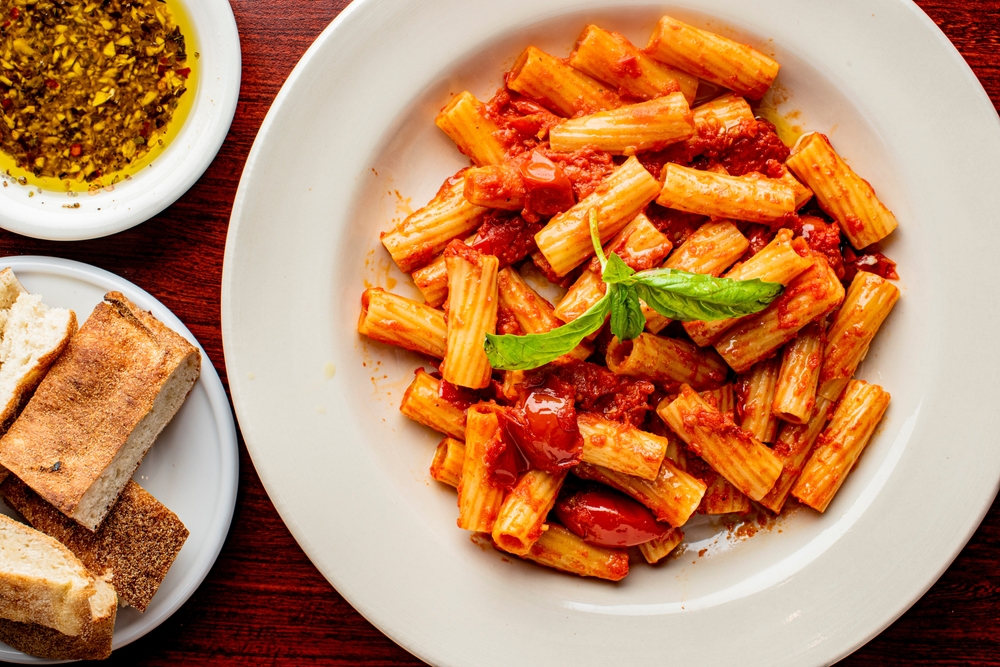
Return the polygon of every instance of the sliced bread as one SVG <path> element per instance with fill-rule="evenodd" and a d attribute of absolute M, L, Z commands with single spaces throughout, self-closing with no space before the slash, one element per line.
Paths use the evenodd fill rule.
<path fill-rule="evenodd" d="M 0 487 L 0 491 L 9 506 L 20 514 L 35 528 L 56 539 L 76 555 L 92 573 L 112 573 L 114 587 L 121 601 L 141 611 L 146 609 L 183 545 L 189 533 L 178 517 L 131 479 L 97 532 L 90 532 L 43 500 L 20 480 L 11 476 Z"/>
<path fill-rule="evenodd" d="M 90 597 L 90 618 L 77 636 L 65 635 L 56 630 L 39 624 L 14 621 L 0 618 L 0 640 L 12 647 L 25 653 L 43 658 L 57 660 L 98 660 L 110 657 L 117 610 L 117 599 L 113 587 L 103 579 L 97 578 L 96 583 L 96 593 Z"/>
<path fill-rule="evenodd" d="M 95 577 L 72 552 L 53 538 L 0 514 L 0 618 L 45 626 L 65 635 L 78 636 L 93 622 L 92 597 L 99 596 L 96 604 L 105 599 L 109 585 L 104 581 Z"/>
<path fill-rule="evenodd" d="M 58 308 L 50 308 L 43 304 L 41 296 L 21 293 L 9 310 L 5 311 L 6 319 L 0 344 L 0 430 L 6 428 L 13 420 L 27 399 L 37 386 L 77 329 L 77 321 L 74 311 Z"/>
<path fill-rule="evenodd" d="M 92 532 L 98 528 L 153 442 L 186 399 L 200 373 L 201 356 L 197 348 L 117 292 L 109 292 L 70 341 L 24 409 L 0 441 L 0 464 L 7 468 L 51 504 Z"/>

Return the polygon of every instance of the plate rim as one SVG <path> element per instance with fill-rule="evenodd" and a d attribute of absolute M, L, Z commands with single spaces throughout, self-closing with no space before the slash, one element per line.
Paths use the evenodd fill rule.
<path fill-rule="evenodd" d="M 70 278 L 110 291 L 118 291 L 195 345 L 202 355 L 202 365 L 199 379 L 208 398 L 208 406 L 217 425 L 216 434 L 220 447 L 222 474 L 219 485 L 222 511 L 215 516 L 207 542 L 209 550 L 200 562 L 194 576 L 186 578 L 167 606 L 158 607 L 156 612 L 148 617 L 144 615 L 138 629 L 123 637 L 116 635 L 113 640 L 113 652 L 132 643 L 159 627 L 187 602 L 204 581 L 215 564 L 228 536 L 236 506 L 239 478 L 239 453 L 235 419 L 220 377 L 207 353 L 193 334 L 177 315 L 150 293 L 126 279 L 102 268 L 74 260 L 42 255 L 0 256 L 0 265 L 12 267 L 16 273 L 20 270 L 33 270 Z M 21 664 L 60 664 L 78 661 L 55 661 L 38 658 L 22 653 L 23 659 L 16 659 Z"/>

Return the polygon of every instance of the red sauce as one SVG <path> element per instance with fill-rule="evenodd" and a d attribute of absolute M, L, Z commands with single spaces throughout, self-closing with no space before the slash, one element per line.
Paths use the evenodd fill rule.
<path fill-rule="evenodd" d="M 519 167 L 525 188 L 525 209 L 544 217 L 549 217 L 569 209 L 575 204 L 575 199 L 573 186 L 563 169 L 536 149 L 530 153 L 528 159 L 522 162 Z"/>
<path fill-rule="evenodd" d="M 802 216 L 798 231 L 812 250 L 825 256 L 839 279 L 843 279 L 845 272 L 844 262 L 841 253 L 841 234 L 840 229 L 836 223 L 827 223 L 819 218 L 812 216 Z"/>
<path fill-rule="evenodd" d="M 620 78 L 629 78 L 638 79 L 642 74 L 638 58 L 636 55 L 629 54 L 612 63 L 610 69 L 612 74 Z"/>
<path fill-rule="evenodd" d="M 843 282 L 849 285 L 859 271 L 870 272 L 889 280 L 899 280 L 896 270 L 896 263 L 880 252 L 875 251 L 858 254 L 849 246 L 845 246 L 843 250 L 844 271 Z"/>
<path fill-rule="evenodd" d="M 583 449 L 583 440 L 579 432 L 574 404 L 574 387 L 550 374 L 541 378 L 542 383 L 534 386 L 527 386 L 508 424 L 509 432 L 531 465 L 545 471 L 555 473 L 571 468 L 580 462 Z"/>
<path fill-rule="evenodd" d="M 782 171 L 781 166 L 789 156 L 790 150 L 779 138 L 772 124 L 764 120 L 757 120 L 756 131 L 751 135 L 738 136 L 731 144 L 719 152 L 716 159 L 733 176 L 741 176 L 751 172 L 761 172 L 772 178 L 780 178 Z"/>
<path fill-rule="evenodd" d="M 480 394 L 475 390 L 455 385 L 441 378 L 439 381 L 438 396 L 442 399 L 462 410 L 466 410 L 472 405 L 480 401 Z"/>
<path fill-rule="evenodd" d="M 596 545 L 612 547 L 626 547 L 638 545 L 663 536 L 672 529 L 669 525 L 657 522 L 651 510 L 622 494 L 608 490 L 581 491 L 560 500 L 555 506 L 556 514 L 565 527 L 588 542 Z"/>
<path fill-rule="evenodd" d="M 778 231 L 766 225 L 752 224 L 748 224 L 743 231 L 749 242 L 749 246 L 745 254 L 741 257 L 740 262 L 744 262 L 751 258 L 759 252 L 772 241 Z"/>
<path fill-rule="evenodd" d="M 478 249 L 469 246 L 459 239 L 454 239 L 445 248 L 443 255 L 445 258 L 452 257 L 461 257 L 470 263 L 478 265 L 483 254 L 492 254 L 482 252 Z"/>
<path fill-rule="evenodd" d="M 560 167 L 572 183 L 575 196 L 578 200 L 586 197 L 595 191 L 599 185 L 616 167 L 611 154 L 592 147 L 587 147 L 576 151 L 566 152 L 558 152 L 547 149 L 539 149 L 549 159 Z"/>
<path fill-rule="evenodd" d="M 499 261 L 500 268 L 508 266 L 521 260 L 536 249 L 534 236 L 543 226 L 537 222 L 529 222 L 519 215 L 497 210 L 487 212 L 472 244 L 472 248 L 479 252 L 496 256 Z"/>
<path fill-rule="evenodd" d="M 608 419 L 637 426 L 641 425 L 650 406 L 649 397 L 655 390 L 655 386 L 647 381 L 616 375 L 605 368 L 589 362 L 574 362 L 551 367 L 547 371 L 573 386 L 578 410 L 599 414 Z"/>
<path fill-rule="evenodd" d="M 507 150 L 509 156 L 514 156 L 533 149 L 541 143 L 547 135 L 550 128 L 566 120 L 552 113 L 540 105 L 519 95 L 513 93 L 502 87 L 486 105 L 486 115 L 498 125 L 500 129 L 498 138 Z"/>
<path fill-rule="evenodd" d="M 702 216 L 664 207 L 654 203 L 648 206 L 646 214 L 652 224 L 671 241 L 676 249 L 687 240 L 707 219 Z"/>

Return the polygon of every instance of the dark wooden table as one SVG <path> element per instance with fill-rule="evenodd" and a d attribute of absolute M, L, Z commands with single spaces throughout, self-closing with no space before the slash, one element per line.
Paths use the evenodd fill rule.
<path fill-rule="evenodd" d="M 268 499 L 241 440 L 239 497 L 230 535 L 215 566 L 191 600 L 157 630 L 113 655 L 111 664 L 155 666 L 224 665 L 254 666 L 353 665 L 374 666 L 423 664 L 380 633 L 348 605 L 309 562 L 290 535 Z M 224 248 L 229 216 L 242 168 L 258 129 L 279 88 L 305 49 L 348 2 L 344 0 L 232 0 L 243 47 L 243 85 L 235 120 L 219 156 L 198 183 L 172 207 L 145 224 L 109 238 L 77 243 L 41 242 L 0 231 L 0 253 L 52 255 L 87 262 L 124 276 L 160 299 L 184 321 L 203 344 L 225 383 L 219 304 Z M 934 587 L 897 622 L 841 665 L 1000 665 L 1000 502 L 995 504 L 966 548 Z M 995 105 L 1000 107 L 1000 0 L 919 0 L 919 4 L 959 48 L 983 83 Z"/>

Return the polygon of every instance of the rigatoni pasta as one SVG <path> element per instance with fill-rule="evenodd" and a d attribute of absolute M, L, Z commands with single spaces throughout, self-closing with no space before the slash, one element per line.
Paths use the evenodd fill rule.
<path fill-rule="evenodd" d="M 778 63 L 754 48 L 734 41 L 711 32 L 699 29 L 668 16 L 664 16 L 660 20 L 645 50 L 655 59 L 753 99 L 760 99 L 772 84 L 780 68 Z"/>
<path fill-rule="evenodd" d="M 898 223 L 891 211 L 879 200 L 870 184 L 855 173 L 834 150 L 828 138 L 820 133 L 808 133 L 800 138 L 787 162 L 788 167 L 814 192 L 822 208 L 839 223 L 844 233 L 855 248 L 862 249 L 885 238 L 897 227 Z"/>
<path fill-rule="evenodd" d="M 791 492 L 801 502 L 820 512 L 825 511 L 858 459 L 889 405 L 890 395 L 879 386 L 853 379 L 848 385 L 827 427 L 819 437 L 814 450 Z"/>
<path fill-rule="evenodd" d="M 373 287 L 364 290 L 358 330 L 369 339 L 420 352 L 423 364 L 403 394 L 400 413 L 445 435 L 428 454 L 431 494 L 458 489 L 457 526 L 490 537 L 496 548 L 532 562 L 574 574 L 618 581 L 629 572 L 628 548 L 637 547 L 649 564 L 685 549 L 685 530 L 703 540 L 705 526 L 763 525 L 762 512 L 782 513 L 790 496 L 824 512 L 870 439 L 889 402 L 888 392 L 853 376 L 899 295 L 893 261 L 865 247 L 891 233 L 897 221 L 820 133 L 807 134 L 792 148 L 746 99 L 760 99 L 780 70 L 777 62 L 752 47 L 663 16 L 644 51 L 616 32 L 587 25 L 567 61 L 526 47 L 492 97 L 464 90 L 446 101 L 434 120 L 471 164 L 446 181 L 433 200 L 381 236 L 398 268 L 410 274 L 425 303 Z M 711 83 L 693 108 L 700 77 Z M 727 516 L 693 526 L 696 514 Z"/>

